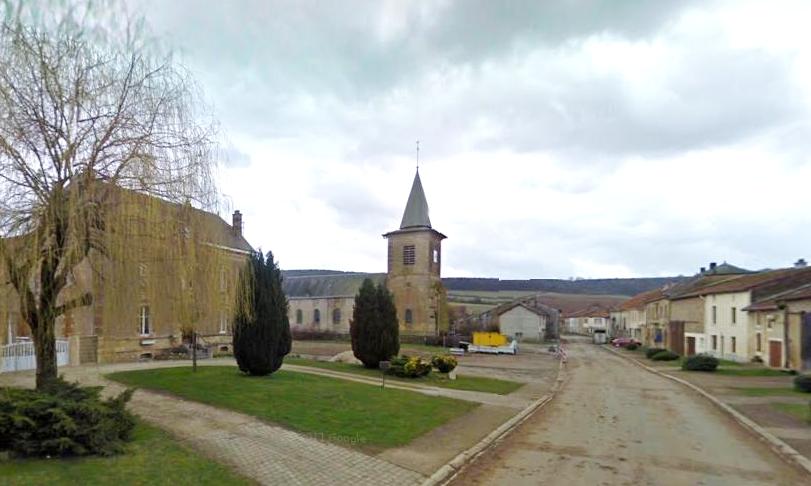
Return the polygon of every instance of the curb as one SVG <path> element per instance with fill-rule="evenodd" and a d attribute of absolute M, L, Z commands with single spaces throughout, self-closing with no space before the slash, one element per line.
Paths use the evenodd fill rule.
<path fill-rule="evenodd" d="M 565 381 L 564 364 L 560 362 L 557 376 L 555 382 L 549 392 L 523 409 L 470 448 L 460 453 L 436 471 L 422 483 L 422 486 L 434 486 L 447 484 L 478 459 L 482 454 L 505 438 L 515 429 L 525 421 L 535 412 L 551 401 L 562 387 Z"/>
<path fill-rule="evenodd" d="M 791 464 L 799 467 L 811 474 L 811 460 L 805 457 L 792 447 L 744 415 L 700 387 L 680 378 L 669 375 L 646 365 L 632 357 L 623 354 L 613 349 L 602 347 L 605 349 L 624 359 L 628 360 L 648 371 L 688 387 L 706 398 L 716 406 L 730 415 L 745 429 L 751 433 L 757 438 L 767 443 L 771 450 L 777 454 L 780 458 Z"/>

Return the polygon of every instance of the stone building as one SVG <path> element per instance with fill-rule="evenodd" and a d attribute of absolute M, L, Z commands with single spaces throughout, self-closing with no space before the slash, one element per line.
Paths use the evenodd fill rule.
<path fill-rule="evenodd" d="M 370 278 L 376 283 L 384 283 L 393 294 L 397 311 L 401 335 L 432 336 L 448 329 L 446 293 L 441 281 L 441 242 L 447 237 L 432 227 L 429 215 L 429 208 L 418 171 L 414 178 L 399 229 L 384 234 L 388 245 L 388 268 L 385 274 L 346 273 L 334 272 L 323 274 L 298 274 L 289 272 L 285 275 L 284 290 L 290 302 L 289 319 L 294 330 L 348 333 L 354 305 L 354 298 L 365 278 Z"/>
<path fill-rule="evenodd" d="M 113 195 L 111 217 L 105 231 L 118 233 L 119 248 L 110 248 L 108 256 L 93 252 L 70 272 L 69 283 L 60 294 L 58 302 L 64 302 L 85 294 L 92 295 L 92 304 L 70 310 L 56 320 L 55 331 L 57 338 L 69 341 L 70 364 L 114 362 L 153 358 L 169 349 L 181 345 L 193 328 L 208 345 L 225 351 L 231 347 L 231 318 L 234 308 L 238 274 L 253 249 L 242 235 L 242 214 L 235 210 L 231 225 L 216 215 L 185 204 L 178 204 L 126 190 L 117 190 Z M 18 294 L 10 284 L 0 286 L 0 345 L 30 340 L 30 329 L 21 317 Z M 0 269 L 0 283 L 5 280 Z"/>

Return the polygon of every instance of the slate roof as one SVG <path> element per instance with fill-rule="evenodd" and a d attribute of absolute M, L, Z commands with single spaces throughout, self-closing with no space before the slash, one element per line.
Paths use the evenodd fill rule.
<path fill-rule="evenodd" d="M 559 311 L 550 306 L 541 303 L 536 301 L 534 302 L 530 299 L 520 298 L 518 300 L 499 306 L 492 310 L 492 314 L 499 316 L 517 307 L 522 307 L 538 315 L 554 318 L 559 314 Z"/>
<path fill-rule="evenodd" d="M 609 309 L 602 306 L 596 305 L 567 314 L 562 317 L 567 318 L 590 317 L 598 317 L 609 318 Z"/>
<path fill-rule="evenodd" d="M 624 302 L 619 306 L 619 310 L 624 311 L 636 309 L 644 309 L 645 305 L 650 302 L 661 299 L 663 295 L 663 289 L 659 288 L 644 292 L 636 295 Z"/>
<path fill-rule="evenodd" d="M 732 275 L 722 274 L 720 275 L 712 274 L 704 276 L 700 275 L 686 282 L 676 284 L 663 291 L 670 300 L 678 300 L 684 298 L 690 298 L 699 295 L 701 290 L 708 288 L 718 283 L 730 280 L 736 278 L 741 275 Z"/>
<path fill-rule="evenodd" d="M 778 310 L 778 302 L 802 300 L 811 300 L 811 284 L 806 284 L 799 287 L 775 294 L 760 300 L 743 309 L 746 311 L 771 310 Z"/>
<path fill-rule="evenodd" d="M 721 264 L 716 266 L 717 267 L 707 269 L 699 275 L 709 276 L 707 275 L 732 275 L 753 273 L 752 271 L 741 268 L 730 264 L 725 261 Z"/>
<path fill-rule="evenodd" d="M 421 182 L 418 169 L 417 170 L 408 199 L 401 223 L 400 229 L 415 228 L 431 228 L 431 224 L 429 216 L 429 210 L 426 197 Z"/>
<path fill-rule="evenodd" d="M 353 273 L 351 274 L 339 274 L 292 276 L 285 277 L 283 281 L 283 289 L 288 299 L 320 298 L 354 297 L 358 292 L 365 278 L 371 279 L 375 285 L 385 282 L 386 273 Z"/>
<path fill-rule="evenodd" d="M 700 295 L 729 293 L 749 291 L 756 291 L 761 294 L 775 293 L 807 283 L 811 283 L 811 267 L 805 268 L 789 268 L 735 276 L 723 280 L 717 283 L 684 293 L 678 296 L 682 298 Z"/>

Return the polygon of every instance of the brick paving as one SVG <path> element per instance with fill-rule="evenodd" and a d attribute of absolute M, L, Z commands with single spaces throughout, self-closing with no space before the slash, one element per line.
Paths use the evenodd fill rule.
<path fill-rule="evenodd" d="M 237 472 L 262 484 L 275 485 L 295 485 L 302 484 L 370 486 L 377 485 L 411 485 L 420 483 L 426 478 L 422 474 L 396 465 L 376 457 L 263 422 L 251 416 L 161 394 L 138 390 L 130 402 L 130 409 L 141 418 L 170 432 L 178 439 L 214 460 L 229 465 Z M 102 375 L 116 371 L 172 366 L 189 366 L 188 362 L 171 363 L 155 362 L 92 366 L 70 367 L 59 370 L 69 380 L 76 380 L 89 385 L 105 384 L 105 394 L 114 394 L 123 390 L 123 386 L 103 380 Z M 0 386 L 34 386 L 34 372 L 0 373 Z M 222 365 L 228 363 L 218 360 L 207 360 L 204 365 Z"/>

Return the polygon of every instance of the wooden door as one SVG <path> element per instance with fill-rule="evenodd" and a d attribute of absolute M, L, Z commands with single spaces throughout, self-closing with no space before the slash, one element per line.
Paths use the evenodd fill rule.
<path fill-rule="evenodd" d="M 769 366 L 775 368 L 782 368 L 782 341 L 769 341 Z"/>
<path fill-rule="evenodd" d="M 811 313 L 805 313 L 802 317 L 801 338 L 801 365 L 803 370 L 807 370 L 811 369 Z"/>
<path fill-rule="evenodd" d="M 690 356 L 695 355 L 695 346 L 696 338 L 694 337 L 687 337 L 687 356 Z"/>

